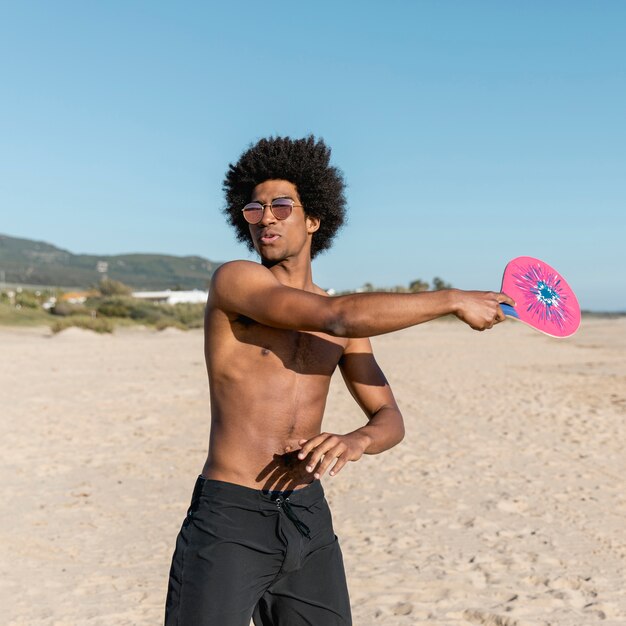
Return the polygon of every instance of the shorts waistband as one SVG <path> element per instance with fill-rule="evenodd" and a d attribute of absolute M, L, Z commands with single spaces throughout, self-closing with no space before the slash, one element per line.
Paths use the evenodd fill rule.
<path fill-rule="evenodd" d="M 240 502 L 245 502 L 249 504 L 274 503 L 278 500 L 288 498 L 293 505 L 307 507 L 324 498 L 324 491 L 320 481 L 316 480 L 304 487 L 293 490 L 277 491 L 256 489 L 233 483 L 212 479 L 208 479 L 199 474 L 194 489 L 194 498 L 200 495 L 223 495 Z"/>

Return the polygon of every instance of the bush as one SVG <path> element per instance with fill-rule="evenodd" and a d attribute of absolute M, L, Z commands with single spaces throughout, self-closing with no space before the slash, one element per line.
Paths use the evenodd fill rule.
<path fill-rule="evenodd" d="M 117 281 L 107 278 L 103 278 L 98 285 L 98 289 L 103 296 L 112 296 L 116 295 L 127 296 L 132 293 L 132 288 L 119 281 Z"/>
<path fill-rule="evenodd" d="M 155 324 L 164 318 L 172 318 L 171 312 L 164 308 L 167 305 L 161 305 L 143 301 L 135 301 L 131 308 L 130 317 L 134 320 L 149 324 Z"/>
<path fill-rule="evenodd" d="M 169 306 L 170 311 L 163 311 L 164 305 L 160 305 L 128 297 L 114 297 L 104 299 L 96 303 L 96 308 L 98 315 L 111 318 L 128 318 L 146 324 L 154 324 L 164 317 L 174 317 Z"/>
<path fill-rule="evenodd" d="M 442 279 L 440 277 L 437 277 L 433 278 L 433 290 L 437 291 L 440 290 L 446 289 L 450 289 L 453 288 L 451 284 L 446 282 Z"/>
<path fill-rule="evenodd" d="M 414 279 L 409 285 L 409 291 L 415 293 L 426 291 L 428 291 L 429 287 L 429 283 L 420 279 Z"/>
<path fill-rule="evenodd" d="M 176 328 L 182 330 L 188 330 L 189 327 L 177 321 L 172 319 L 163 318 L 156 322 L 155 326 L 156 330 L 160 331 L 171 327 Z"/>
<path fill-rule="evenodd" d="M 91 316 L 91 310 L 82 304 L 73 304 L 66 302 L 57 302 L 54 307 L 49 312 L 54 315 L 63 317 L 76 315 L 87 316 Z"/>
<path fill-rule="evenodd" d="M 77 327 L 94 331 L 100 333 L 112 333 L 114 329 L 113 323 L 107 319 L 86 317 L 74 316 L 70 316 L 56 321 L 51 325 L 51 329 L 55 334 L 69 327 Z"/>
<path fill-rule="evenodd" d="M 188 328 L 197 328 L 202 327 L 204 323 L 205 305 L 204 303 L 180 303 L 172 306 L 170 305 L 173 310 L 172 313 L 176 320 L 180 322 Z"/>
<path fill-rule="evenodd" d="M 36 309 L 40 307 L 40 303 L 38 298 L 33 292 L 27 291 L 23 291 L 17 293 L 15 297 L 15 305 L 17 306 L 29 308 Z"/>
<path fill-rule="evenodd" d="M 130 297 L 117 296 L 104 298 L 92 298 L 87 301 L 87 306 L 95 309 L 98 316 L 106 318 L 125 318 L 140 323 L 165 328 L 169 326 L 174 326 L 182 328 L 199 328 L 203 326 L 205 304 L 201 303 L 182 303 L 174 305 L 154 303 Z"/>
<path fill-rule="evenodd" d="M 132 306 L 128 299 L 118 298 L 108 298 L 103 300 L 94 302 L 96 309 L 96 311 L 99 316 L 124 318 L 131 317 Z"/>

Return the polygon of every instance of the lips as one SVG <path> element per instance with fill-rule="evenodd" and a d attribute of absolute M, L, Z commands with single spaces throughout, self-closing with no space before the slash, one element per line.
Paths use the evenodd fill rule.
<path fill-rule="evenodd" d="M 280 238 L 280 235 L 274 232 L 270 231 L 266 231 L 260 234 L 258 241 L 264 244 L 269 244 L 275 241 Z"/>

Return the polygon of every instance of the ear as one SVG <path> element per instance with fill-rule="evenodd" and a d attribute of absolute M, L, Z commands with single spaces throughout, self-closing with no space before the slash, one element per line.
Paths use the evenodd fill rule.
<path fill-rule="evenodd" d="M 312 234 L 318 230 L 320 226 L 320 220 L 318 217 L 308 216 L 308 214 L 306 218 L 307 232 L 310 234 Z"/>

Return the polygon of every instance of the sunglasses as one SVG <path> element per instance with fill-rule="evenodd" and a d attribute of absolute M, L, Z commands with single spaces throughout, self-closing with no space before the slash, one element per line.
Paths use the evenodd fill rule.
<path fill-rule="evenodd" d="M 278 220 L 286 220 L 291 214 L 294 206 L 302 207 L 302 205 L 295 204 L 293 200 L 289 198 L 276 198 L 269 204 L 263 204 L 259 202 L 253 202 L 246 204 L 242 210 L 244 218 L 249 224 L 258 224 L 262 219 L 264 214 L 265 206 L 269 206 L 274 217 Z"/>

